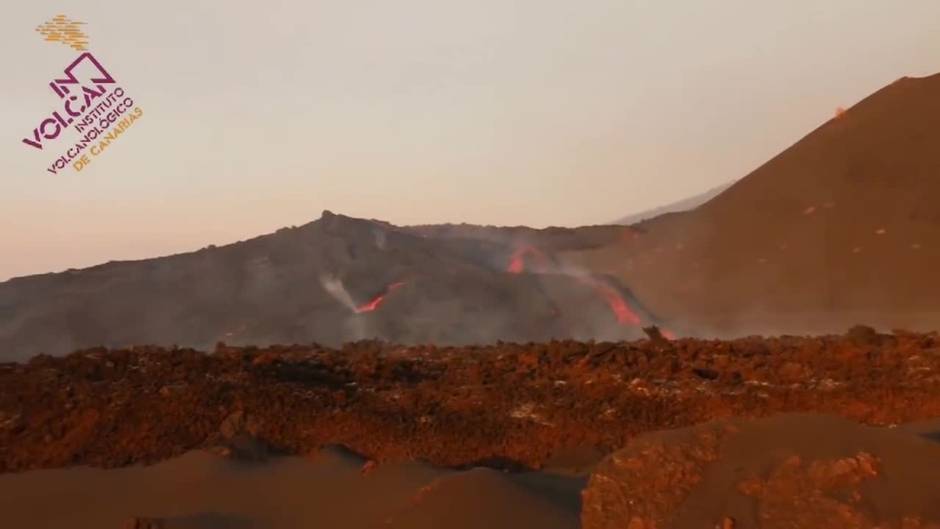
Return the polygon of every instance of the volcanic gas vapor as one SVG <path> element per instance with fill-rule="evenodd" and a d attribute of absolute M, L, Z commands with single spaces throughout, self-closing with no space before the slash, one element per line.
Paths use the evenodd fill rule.
<path fill-rule="evenodd" d="M 320 282 L 325 291 L 346 307 L 353 312 L 357 312 L 357 307 L 348 291 L 346 289 L 341 280 L 337 278 L 327 275 L 320 276 Z"/>
<path fill-rule="evenodd" d="M 357 313 L 362 313 L 375 311 L 384 301 L 390 293 L 404 285 L 406 283 L 402 281 L 390 284 L 383 293 L 374 298 L 368 302 L 355 308 L 354 311 Z"/>

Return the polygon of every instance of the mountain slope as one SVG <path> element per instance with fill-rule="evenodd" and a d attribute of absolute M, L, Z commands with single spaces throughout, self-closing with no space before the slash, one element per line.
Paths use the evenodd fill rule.
<path fill-rule="evenodd" d="M 828 122 L 708 202 L 693 210 L 663 215 L 634 225 L 536 229 L 461 225 L 402 227 L 325 213 L 317 222 L 228 246 L 158 259 L 102 265 L 85 270 L 16 279 L 0 284 L 0 358 L 20 358 L 40 352 L 59 354 L 80 347 L 149 344 L 209 347 L 218 341 L 253 344 L 315 341 L 327 344 L 374 337 L 402 343 L 428 342 L 451 344 L 560 338 L 609 339 L 639 336 L 638 327 L 656 322 L 682 334 L 802 333 L 839 331 L 859 321 L 884 328 L 940 329 L 940 207 L 940 75 L 921 79 L 901 79 Z"/>
<path fill-rule="evenodd" d="M 617 225 L 631 225 L 666 214 L 691 210 L 702 205 L 723 192 L 731 186 L 735 182 L 730 182 L 711 188 L 704 192 L 661 206 L 646 210 L 623 217 L 613 223 Z"/>
<path fill-rule="evenodd" d="M 919 79 L 905 78 L 891 84 L 825 124 L 703 206 L 691 211 L 666 215 L 638 224 L 643 235 L 626 242 L 566 254 L 570 260 L 592 269 L 614 274 L 632 287 L 648 305 L 668 319 L 685 321 L 687 328 L 704 332 L 817 331 L 840 328 L 856 319 L 883 326 L 937 327 L 940 323 L 940 282 L 935 281 L 940 259 L 940 152 L 940 75 Z"/>
<path fill-rule="evenodd" d="M 638 325 L 626 325 L 611 303 L 630 300 L 630 293 L 606 279 L 547 268 L 530 274 L 520 254 L 518 270 L 506 271 L 518 248 L 515 239 L 486 241 L 478 238 L 429 236 L 376 221 L 355 219 L 325 212 L 322 218 L 310 224 L 226 246 L 157 259 L 111 263 L 83 270 L 14 279 L 0 284 L 0 358 L 21 358 L 41 352 L 59 354 L 83 347 L 146 344 L 210 347 L 218 341 L 236 344 L 310 343 L 338 344 L 345 341 L 378 338 L 404 343 L 466 344 L 504 340 L 525 341 L 558 338 L 620 338 L 638 335 Z"/>

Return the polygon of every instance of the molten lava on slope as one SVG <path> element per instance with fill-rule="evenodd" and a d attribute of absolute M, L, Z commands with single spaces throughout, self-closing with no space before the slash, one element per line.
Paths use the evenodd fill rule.
<path fill-rule="evenodd" d="M 392 292 L 405 285 L 405 281 L 399 281 L 389 285 L 383 293 L 377 296 L 370 301 L 357 307 L 355 311 L 357 313 L 363 313 L 375 311 Z"/>
<path fill-rule="evenodd" d="M 643 326 L 644 320 L 640 315 L 641 310 L 635 309 L 617 287 L 612 285 L 609 280 L 580 270 L 566 268 L 557 266 L 554 260 L 536 247 L 529 244 L 517 245 L 516 249 L 511 255 L 506 271 L 512 274 L 522 274 L 527 272 L 534 274 L 558 274 L 574 278 L 580 283 L 590 288 L 609 308 L 619 325 L 638 327 Z M 663 336 L 671 339 L 675 337 L 672 332 L 664 331 Z M 655 319 L 647 315 L 646 319 L 648 324 L 658 323 Z M 528 257 L 534 266 L 526 267 L 527 261 Z M 641 312 L 648 314 L 645 310 Z"/>

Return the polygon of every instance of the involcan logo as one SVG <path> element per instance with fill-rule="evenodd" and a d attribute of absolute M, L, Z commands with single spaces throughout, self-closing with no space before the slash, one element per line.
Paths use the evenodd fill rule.
<path fill-rule="evenodd" d="M 58 15 L 35 29 L 46 41 L 64 44 L 81 53 L 64 69 L 61 77 L 56 76 L 49 84 L 50 89 L 58 98 L 58 105 L 31 130 L 21 141 L 26 147 L 43 151 L 63 148 L 61 139 L 65 136 L 73 137 L 64 151 L 48 165 L 47 171 L 55 175 L 70 165 L 77 171 L 81 171 L 100 155 L 137 120 L 143 115 L 143 111 L 96 56 L 88 50 L 89 38 L 82 29 L 84 22 L 74 21 L 63 15 Z"/>

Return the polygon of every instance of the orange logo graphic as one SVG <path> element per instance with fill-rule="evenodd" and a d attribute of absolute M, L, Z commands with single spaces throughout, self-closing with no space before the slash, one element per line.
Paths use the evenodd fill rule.
<path fill-rule="evenodd" d="M 64 15 L 57 15 L 52 20 L 48 21 L 36 28 L 37 32 L 44 36 L 44 40 L 51 42 L 59 42 L 79 51 L 83 51 L 87 50 L 88 42 L 88 36 L 84 34 L 80 27 L 84 22 L 75 21 L 70 19 Z"/>

